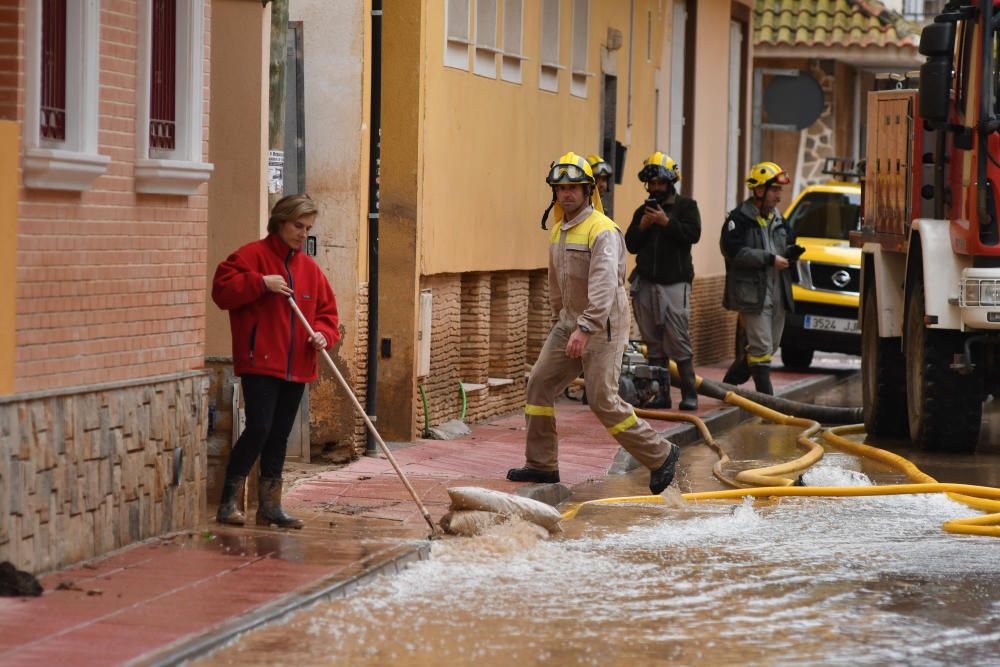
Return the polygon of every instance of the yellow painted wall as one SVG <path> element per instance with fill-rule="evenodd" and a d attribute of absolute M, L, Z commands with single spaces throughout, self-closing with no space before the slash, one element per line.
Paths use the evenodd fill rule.
<path fill-rule="evenodd" d="M 262 237 L 266 230 L 267 210 L 266 181 L 267 113 L 266 87 L 267 83 L 270 10 L 262 10 L 259 4 L 242 0 L 213 0 L 210 133 L 209 158 L 216 168 L 209 182 L 209 223 L 207 264 L 209 297 L 206 308 L 206 356 L 229 356 L 231 352 L 230 332 L 227 313 L 219 309 L 211 300 L 211 280 L 216 266 L 236 248 Z"/>
<path fill-rule="evenodd" d="M 601 51 L 610 26 L 622 31 L 624 46 L 614 53 L 618 78 L 617 139 L 628 145 L 623 184 L 615 189 L 617 222 L 625 229 L 635 208 L 646 195 L 636 177 L 644 158 L 654 151 L 654 90 L 664 25 L 670 12 L 669 3 L 658 0 L 635 0 L 631 124 L 628 128 L 628 51 L 631 37 L 629 1 L 591 0 L 590 9 L 588 71 L 596 74 L 588 79 L 586 100 L 570 94 L 570 67 L 572 60 L 572 0 L 561 0 L 560 63 L 566 68 L 559 73 L 559 93 L 544 92 L 538 88 L 540 51 L 541 1 L 525 0 L 523 19 L 523 81 L 520 85 L 482 76 L 443 65 L 445 0 L 432 0 L 426 4 L 426 44 L 422 152 L 424 177 L 422 181 L 420 267 L 421 274 L 537 268 L 546 266 L 546 235 L 539 227 L 540 216 L 552 197 L 544 179 L 549 162 L 570 149 L 585 154 L 600 150 Z M 653 11 L 653 54 L 647 61 L 647 11 Z"/>
<path fill-rule="evenodd" d="M 18 124 L 12 121 L 0 121 L 0 236 L 4 241 L 0 246 L 0 395 L 13 393 L 14 387 L 15 327 L 16 259 L 19 137 Z"/>

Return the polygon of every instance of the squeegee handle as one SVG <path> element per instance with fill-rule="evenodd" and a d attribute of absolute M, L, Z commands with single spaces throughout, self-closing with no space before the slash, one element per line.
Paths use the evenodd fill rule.
<path fill-rule="evenodd" d="M 421 501 L 407 478 L 400 468 L 390 450 L 378 432 L 374 425 L 328 353 L 326 349 L 319 349 L 320 354 L 326 361 L 338 381 L 362 418 L 386 457 L 418 507 L 421 513 L 434 532 L 436 529 L 428 511 Z M 316 336 L 315 332 L 295 301 L 293 297 L 289 296 L 288 301 L 292 309 L 311 337 Z"/>

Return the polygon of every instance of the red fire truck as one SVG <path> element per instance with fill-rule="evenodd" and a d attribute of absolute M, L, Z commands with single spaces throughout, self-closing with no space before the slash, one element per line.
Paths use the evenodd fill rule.
<path fill-rule="evenodd" d="M 978 442 L 984 398 L 1000 394 L 1000 176 L 1000 104 L 997 50 L 1000 45 L 1000 0 L 951 0 L 934 22 L 923 29 L 918 50 L 927 59 L 920 69 L 918 89 L 876 91 L 869 94 L 867 150 L 861 231 L 852 235 L 852 244 L 863 247 L 860 316 L 862 335 L 862 368 L 865 424 L 870 435 L 908 435 L 916 444 L 956 452 L 973 452 Z"/>

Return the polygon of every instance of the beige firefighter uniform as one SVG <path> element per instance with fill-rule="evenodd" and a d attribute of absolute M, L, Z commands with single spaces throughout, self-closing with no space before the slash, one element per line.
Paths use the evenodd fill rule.
<path fill-rule="evenodd" d="M 558 438 L 556 428 L 554 400 L 583 371 L 590 408 L 611 435 L 643 465 L 655 471 L 663 465 L 674 446 L 634 413 L 634 409 L 618 395 L 618 384 L 622 357 L 629 333 L 630 315 L 628 297 L 625 285 L 626 253 L 622 232 L 612 220 L 589 205 L 571 221 L 564 220 L 551 231 L 549 259 L 549 285 L 550 303 L 559 320 L 550 332 L 528 381 L 526 407 L 526 461 L 529 468 L 545 471 L 558 471 Z M 565 353 L 570 336 L 578 327 L 591 333 L 581 358 L 571 358 Z"/>

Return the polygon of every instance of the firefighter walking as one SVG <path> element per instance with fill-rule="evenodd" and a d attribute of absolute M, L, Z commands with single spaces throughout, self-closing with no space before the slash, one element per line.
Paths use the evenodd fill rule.
<path fill-rule="evenodd" d="M 592 170 L 586 159 L 571 152 L 552 163 L 546 182 L 553 188 L 553 201 L 542 220 L 543 229 L 549 210 L 554 208 L 556 223 L 550 234 L 549 257 L 549 299 L 556 321 L 529 376 L 525 410 L 527 427 L 525 467 L 511 469 L 506 477 L 513 481 L 548 483 L 559 482 L 558 447 L 554 400 L 583 371 L 590 408 L 612 437 L 651 472 L 649 489 L 658 495 L 673 481 L 680 448 L 658 434 L 648 423 L 636 416 L 633 408 L 617 395 L 621 363 L 630 328 L 630 314 L 625 284 L 626 254 L 622 231 L 603 213 Z"/>

